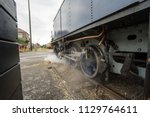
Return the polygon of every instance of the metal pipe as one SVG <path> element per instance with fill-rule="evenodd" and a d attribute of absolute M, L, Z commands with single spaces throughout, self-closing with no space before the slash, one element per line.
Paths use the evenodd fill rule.
<path fill-rule="evenodd" d="M 104 34 L 104 28 L 103 30 L 99 35 L 91 36 L 87 36 L 79 38 L 72 40 L 64 42 L 67 43 L 67 44 L 73 42 L 79 41 L 87 39 L 99 38 L 100 37 Z"/>
<path fill-rule="evenodd" d="M 105 39 L 105 36 L 103 36 L 99 43 L 99 46 L 101 46 Z"/>
<path fill-rule="evenodd" d="M 29 25 L 30 37 L 30 49 L 32 52 L 32 33 L 31 20 L 31 15 L 30 4 L 30 0 L 28 0 L 28 6 L 29 18 Z"/>
<path fill-rule="evenodd" d="M 148 98 L 150 98 L 150 62 L 147 62 L 146 71 L 146 77 L 144 83 L 145 81 L 144 86 L 145 96 L 146 100 Z M 150 60 L 150 9 L 149 12 L 149 28 L 148 35 L 149 33 L 148 40 L 148 56 L 147 54 L 148 59 L 146 60 Z"/>

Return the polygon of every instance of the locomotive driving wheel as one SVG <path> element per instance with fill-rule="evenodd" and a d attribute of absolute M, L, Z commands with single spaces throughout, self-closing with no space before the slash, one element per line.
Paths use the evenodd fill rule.
<path fill-rule="evenodd" d="M 84 48 L 83 52 L 80 57 L 80 65 L 81 69 L 85 76 L 89 77 L 87 78 L 92 78 L 96 77 L 99 71 L 99 61 L 100 63 L 99 58 L 99 53 L 96 51 L 97 50 L 91 47 L 87 47 L 85 48 Z"/>

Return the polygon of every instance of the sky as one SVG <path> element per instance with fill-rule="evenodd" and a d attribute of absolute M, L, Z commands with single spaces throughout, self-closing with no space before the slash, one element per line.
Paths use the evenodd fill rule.
<path fill-rule="evenodd" d="M 51 41 L 51 31 L 53 31 L 53 20 L 57 13 L 59 9 L 61 4 L 62 4 L 63 0 L 30 0 L 31 12 L 32 30 L 32 37 L 33 43 L 37 43 L 42 44 L 40 45 L 46 44 Z M 17 11 L 18 23 L 18 27 L 24 30 L 29 33 L 29 25 L 28 4 L 28 0 L 15 0 L 17 4 Z"/>

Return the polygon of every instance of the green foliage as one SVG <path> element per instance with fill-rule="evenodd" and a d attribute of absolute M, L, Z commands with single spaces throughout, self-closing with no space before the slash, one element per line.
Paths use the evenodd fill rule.
<path fill-rule="evenodd" d="M 18 38 L 18 43 L 22 45 L 27 45 L 28 43 L 28 41 L 26 39 L 22 38 Z"/>
<path fill-rule="evenodd" d="M 41 48 L 46 48 L 46 45 L 42 45 Z"/>

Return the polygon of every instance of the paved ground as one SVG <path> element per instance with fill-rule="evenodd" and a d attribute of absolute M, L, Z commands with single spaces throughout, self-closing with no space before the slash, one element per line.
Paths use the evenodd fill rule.
<path fill-rule="evenodd" d="M 76 99 L 100 99 L 100 95 L 97 95 L 96 90 L 96 84 L 90 82 L 85 78 L 84 77 L 81 72 L 68 65 L 68 63 L 64 61 L 66 60 L 61 60 L 57 59 L 57 58 L 51 50 L 50 51 L 44 52 L 35 52 L 21 53 L 20 55 L 22 79 L 23 91 L 24 99 L 31 100 L 39 100 L 37 99 L 44 100 L 62 100 L 67 99 L 71 100 Z"/>

